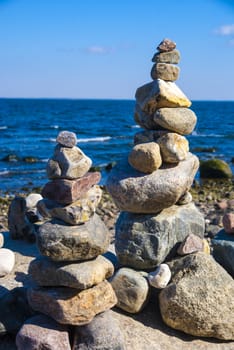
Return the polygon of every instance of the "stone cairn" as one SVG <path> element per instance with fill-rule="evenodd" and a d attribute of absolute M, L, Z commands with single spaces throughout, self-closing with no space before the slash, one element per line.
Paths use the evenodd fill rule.
<path fill-rule="evenodd" d="M 111 282 L 118 299 L 117 306 L 127 312 L 134 313 L 141 311 L 149 299 L 150 285 L 158 289 L 159 295 L 158 301 L 162 318 L 167 325 L 193 335 L 219 338 L 229 340 L 234 338 L 234 318 L 230 319 L 229 306 L 234 312 L 234 302 L 233 297 L 234 285 L 232 279 L 209 254 L 209 245 L 204 238 L 205 226 L 203 217 L 192 201 L 192 196 L 189 191 L 199 166 L 198 158 L 189 151 L 189 143 L 185 136 L 193 131 L 197 118 L 193 111 L 189 108 L 191 104 L 189 100 L 174 82 L 178 78 L 179 72 L 178 64 L 180 55 L 175 43 L 165 38 L 159 45 L 152 60 L 154 64 L 151 71 L 153 81 L 138 88 L 136 92 L 135 122 L 145 130 L 137 133 L 134 138 L 134 146 L 130 152 L 128 158 L 121 161 L 112 169 L 107 181 L 107 188 L 117 206 L 121 211 L 116 224 L 115 241 L 116 254 L 121 267 L 115 274 Z M 220 293 L 217 301 L 215 296 Z M 228 293 L 224 292 L 227 287 Z"/>
<path fill-rule="evenodd" d="M 25 345 L 30 343 L 35 345 L 37 336 L 35 332 L 40 332 L 41 327 L 46 327 L 47 331 L 42 337 L 46 341 L 50 333 L 49 329 L 57 329 L 61 337 L 61 331 L 65 331 L 67 326 L 77 326 L 73 349 L 80 349 L 80 342 L 84 349 L 90 345 L 84 340 L 84 325 L 91 324 L 97 334 L 98 326 L 103 331 L 102 323 L 111 325 L 106 328 L 113 332 L 109 329 L 113 323 L 108 312 L 117 302 L 115 293 L 111 285 L 107 280 L 114 272 L 114 268 L 111 262 L 102 255 L 108 250 L 110 239 L 109 233 L 105 225 L 95 212 L 103 192 L 97 184 L 100 179 L 100 172 L 89 172 L 92 162 L 76 145 L 77 139 L 74 133 L 62 130 L 58 135 L 53 157 L 47 163 L 47 174 L 50 181 L 46 184 L 42 190 L 43 199 L 36 204 L 41 216 L 46 220 L 39 228 L 37 235 L 37 245 L 41 256 L 32 261 L 29 267 L 29 273 L 36 286 L 29 288 L 27 294 L 29 305 L 33 310 L 42 314 L 25 323 L 17 335 L 16 342 L 19 349 L 25 349 Z M 56 342 L 56 349 L 70 349 L 68 334 L 62 340 L 60 345 Z M 29 331 L 30 327 L 34 327 L 35 331 Z M 43 345 L 37 343 L 38 348 Z M 50 327 L 51 319 L 54 321 Z M 55 327 L 55 322 L 59 324 Z M 92 338 L 87 341 L 92 342 Z M 98 321 L 93 320 L 97 317 Z"/>

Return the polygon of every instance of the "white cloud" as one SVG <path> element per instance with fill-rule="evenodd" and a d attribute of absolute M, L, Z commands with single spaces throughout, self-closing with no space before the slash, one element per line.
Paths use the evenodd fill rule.
<path fill-rule="evenodd" d="M 220 26 L 217 30 L 216 28 L 215 33 L 221 35 L 226 36 L 233 35 L 234 33 L 234 24 L 229 24 L 231 25 L 226 25 Z"/>
<path fill-rule="evenodd" d="M 108 54 L 112 52 L 113 52 L 113 48 L 101 46 L 92 46 L 88 47 L 84 50 L 90 54 L 95 54 L 99 55 Z"/>

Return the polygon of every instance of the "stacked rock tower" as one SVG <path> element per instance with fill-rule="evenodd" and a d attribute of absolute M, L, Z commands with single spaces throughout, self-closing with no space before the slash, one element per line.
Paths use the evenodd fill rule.
<path fill-rule="evenodd" d="M 176 255 L 178 246 L 188 235 L 192 234 L 204 238 L 204 219 L 192 201 L 192 197 L 189 191 L 199 166 L 198 158 L 189 152 L 189 143 L 185 136 L 191 133 L 195 126 L 197 118 L 193 111 L 189 108 L 191 104 L 189 100 L 174 82 L 178 77 L 179 69 L 176 65 L 179 61 L 180 55 L 175 43 L 168 39 L 164 39 L 159 45 L 153 59 L 154 64 L 151 71 L 153 81 L 138 88 L 136 92 L 135 122 L 145 130 L 136 134 L 134 138 L 134 146 L 129 154 L 128 159 L 124 159 L 114 167 L 107 181 L 107 188 L 121 212 L 116 224 L 115 250 L 121 265 L 138 270 L 153 270 L 161 264 Z"/>
<path fill-rule="evenodd" d="M 32 261 L 29 268 L 29 273 L 38 287 L 28 289 L 28 297 L 29 303 L 34 310 L 51 317 L 60 324 L 75 325 L 84 325 L 89 323 L 96 315 L 109 309 L 116 304 L 116 297 L 111 285 L 107 280 L 114 272 L 114 268 L 111 262 L 102 255 L 108 250 L 109 242 L 109 233 L 105 225 L 95 212 L 97 206 L 101 198 L 102 191 L 97 184 L 100 179 L 100 172 L 89 172 L 92 162 L 76 145 L 77 141 L 75 133 L 64 131 L 59 133 L 53 157 L 48 161 L 47 172 L 50 181 L 44 187 L 42 191 L 43 198 L 38 204 L 39 211 L 46 221 L 40 226 L 37 237 L 37 245 L 42 256 Z"/>

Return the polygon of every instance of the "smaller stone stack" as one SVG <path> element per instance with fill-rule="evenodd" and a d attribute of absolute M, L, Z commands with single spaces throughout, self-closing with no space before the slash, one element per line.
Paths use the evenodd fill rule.
<path fill-rule="evenodd" d="M 89 172 L 92 162 L 76 145 L 77 141 L 75 133 L 64 131 L 59 133 L 53 157 L 48 161 L 47 172 L 50 181 L 44 187 L 42 191 L 43 198 L 37 205 L 39 211 L 46 221 L 40 226 L 37 236 L 37 245 L 42 256 L 32 261 L 29 267 L 29 273 L 38 287 L 28 289 L 28 298 L 30 306 L 35 310 L 52 318 L 59 323 L 78 326 L 88 324 L 96 315 L 113 307 L 116 303 L 116 297 L 111 284 L 106 280 L 114 273 L 114 268 L 111 262 L 102 255 L 108 250 L 109 242 L 109 233 L 105 225 L 95 212 L 97 206 L 101 198 L 102 191 L 97 184 L 100 179 L 100 172 Z"/>

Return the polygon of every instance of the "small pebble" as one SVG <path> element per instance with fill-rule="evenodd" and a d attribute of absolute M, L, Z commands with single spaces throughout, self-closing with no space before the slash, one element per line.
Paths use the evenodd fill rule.
<path fill-rule="evenodd" d="M 155 271 L 149 273 L 148 275 L 148 279 L 151 286 L 156 288 L 161 289 L 165 288 L 168 284 L 171 278 L 171 272 L 169 266 L 166 264 L 160 264 Z"/>
<path fill-rule="evenodd" d="M 180 245 L 178 249 L 177 248 L 177 253 L 182 256 L 200 251 L 203 251 L 203 240 L 199 237 L 198 236 L 193 234 L 189 234 L 185 239 Z"/>
<path fill-rule="evenodd" d="M 67 131 L 61 131 L 58 135 L 56 141 L 58 143 L 66 147 L 70 148 L 74 147 L 77 143 L 77 138 L 75 133 Z"/>
<path fill-rule="evenodd" d="M 158 45 L 157 49 L 161 52 L 166 52 L 174 50 L 176 47 L 176 43 L 169 39 L 165 39 Z"/>
<path fill-rule="evenodd" d="M 15 262 L 15 254 L 10 250 L 5 248 L 1 248 L 0 251 L 0 277 L 3 277 L 11 272 L 14 266 Z"/>

